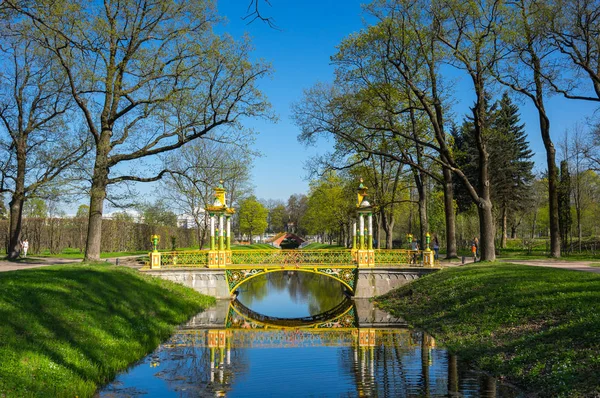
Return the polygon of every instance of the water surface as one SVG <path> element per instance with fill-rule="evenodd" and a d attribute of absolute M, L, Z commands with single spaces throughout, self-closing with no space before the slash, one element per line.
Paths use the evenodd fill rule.
<path fill-rule="evenodd" d="M 348 300 L 338 282 L 318 275 L 296 272 L 271 273 L 254 278 L 240 289 L 237 302 L 221 301 L 214 307 L 196 316 L 156 350 L 99 392 L 99 396 L 214 397 L 364 397 L 519 397 L 518 391 L 499 383 L 494 379 L 462 367 L 457 358 L 451 355 L 430 336 L 421 331 L 408 328 L 404 321 L 374 307 L 366 300 Z"/>

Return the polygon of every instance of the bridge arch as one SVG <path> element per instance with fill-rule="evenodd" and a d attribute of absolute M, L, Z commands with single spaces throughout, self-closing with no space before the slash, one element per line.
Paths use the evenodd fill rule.
<path fill-rule="evenodd" d="M 293 271 L 309 273 L 326 276 L 339 282 L 347 288 L 353 296 L 355 292 L 358 276 L 358 271 L 355 266 L 313 267 L 285 267 L 278 266 L 274 267 L 233 267 L 226 269 L 225 275 L 230 293 L 232 294 L 241 286 L 250 280 L 258 276 L 276 272 Z"/>
<path fill-rule="evenodd" d="M 354 328 L 358 325 L 354 303 L 351 299 L 346 299 L 333 308 L 322 313 L 310 316 L 299 318 L 283 318 L 267 316 L 257 313 L 244 305 L 238 300 L 231 301 L 225 324 L 226 328 L 231 329 L 265 329 L 282 330 L 291 329 L 295 330 L 304 329 L 319 329 L 326 328 L 331 329 Z"/>

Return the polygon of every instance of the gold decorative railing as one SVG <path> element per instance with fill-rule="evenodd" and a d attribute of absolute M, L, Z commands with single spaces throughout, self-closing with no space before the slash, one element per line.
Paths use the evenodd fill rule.
<path fill-rule="evenodd" d="M 166 252 L 160 252 L 161 258 L 161 267 L 187 267 L 208 266 L 208 251 L 202 251 L 198 250 L 196 251 Z"/>
<path fill-rule="evenodd" d="M 399 265 L 418 266 L 423 265 L 423 250 L 388 249 L 377 249 L 375 252 L 375 265 Z"/>
<path fill-rule="evenodd" d="M 354 261 L 350 250 L 341 251 L 337 250 L 237 250 L 232 252 L 232 265 L 270 265 L 293 266 L 298 266 L 302 265 L 309 266 L 350 265 L 354 265 Z"/>
<path fill-rule="evenodd" d="M 310 267 L 347 266 L 357 266 L 359 260 L 358 251 L 348 249 L 346 250 L 241 250 L 227 251 L 226 261 L 222 263 L 226 266 L 287 266 L 294 267 L 305 266 Z M 424 256 L 425 251 L 420 250 L 388 249 L 377 249 L 369 252 L 375 266 L 401 266 L 410 267 L 433 266 L 433 261 L 426 263 Z M 209 266 L 211 255 L 215 258 L 220 252 L 211 252 L 204 250 L 195 251 L 165 252 L 160 252 L 160 268 L 205 267 Z M 440 265 L 436 260 L 436 265 Z"/>

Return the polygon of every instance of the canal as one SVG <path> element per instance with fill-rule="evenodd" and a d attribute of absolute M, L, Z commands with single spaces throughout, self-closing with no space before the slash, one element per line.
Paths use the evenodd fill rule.
<path fill-rule="evenodd" d="M 341 284 L 330 278 L 303 272 L 280 272 L 255 277 L 241 288 L 235 301 L 219 301 L 216 306 L 196 316 L 180 328 L 171 338 L 100 391 L 99 397 L 131 397 L 144 396 L 167 397 L 264 397 L 364 397 L 520 397 L 519 391 L 488 376 L 462 367 L 460 361 L 437 343 L 434 338 L 419 330 L 409 328 L 405 322 L 375 307 L 367 300 L 351 300 L 344 292 Z"/>

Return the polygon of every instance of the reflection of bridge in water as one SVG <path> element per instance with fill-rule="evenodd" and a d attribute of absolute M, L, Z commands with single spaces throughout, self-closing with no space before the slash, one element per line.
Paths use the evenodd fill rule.
<path fill-rule="evenodd" d="M 237 362 L 244 357 L 239 350 L 258 349 L 288 349 L 325 347 L 340 348 L 345 367 L 352 376 L 356 396 L 436 396 L 461 395 L 461 378 L 456 357 L 446 355 L 444 350 L 437 349 L 435 339 L 423 332 L 409 329 L 404 320 L 393 316 L 375 307 L 367 300 L 346 301 L 327 313 L 332 318 L 322 319 L 326 314 L 317 314 L 305 324 L 290 320 L 262 316 L 258 319 L 250 318 L 254 313 L 238 302 L 219 301 L 216 306 L 193 318 L 173 336 L 166 347 L 173 350 L 206 349 L 207 370 L 216 396 L 225 396 L 235 384 Z M 482 382 L 491 385 L 488 397 L 493 398 L 496 390 L 494 378 L 487 378 Z M 391 386 L 382 391 L 380 381 L 383 371 Z M 481 381 L 477 381 L 475 388 L 481 388 Z M 314 363 L 317 368 L 323 365 Z M 270 391 L 266 385 L 264 391 Z"/>
<path fill-rule="evenodd" d="M 120 396 L 138 393 L 170 394 L 174 396 L 253 396 L 273 395 L 358 396 L 426 396 L 437 397 L 460 396 L 483 396 L 491 398 L 497 396 L 514 397 L 518 395 L 498 386 L 494 378 L 476 374 L 460 368 L 456 357 L 437 347 L 434 339 L 421 331 L 409 329 L 404 321 L 374 307 L 366 300 L 354 300 L 354 305 L 341 304 L 334 309 L 307 319 L 306 325 L 293 320 L 263 316 L 259 319 L 250 318 L 251 310 L 230 301 L 219 301 L 217 305 L 194 317 L 154 353 L 101 392 L 99 396 Z M 164 383 L 165 389 L 150 391 L 146 389 L 155 383 Z"/>
<path fill-rule="evenodd" d="M 167 347 L 171 348 L 202 347 L 209 349 L 210 355 L 211 382 L 219 384 L 222 392 L 227 391 L 231 376 L 225 370 L 235 364 L 236 355 L 231 354 L 237 350 L 244 349 L 300 348 L 311 347 L 346 347 L 352 350 L 352 367 L 357 370 L 356 381 L 360 396 L 371 396 L 375 375 L 375 352 L 378 347 L 387 347 L 398 352 L 406 352 L 422 347 L 427 369 L 431 364 L 432 358 L 431 351 L 435 346 L 435 340 L 422 332 L 411 330 L 403 319 L 397 318 L 375 307 L 367 300 L 353 300 L 347 299 L 331 310 L 308 317 L 290 319 L 273 317 L 258 314 L 237 301 L 228 301 L 220 300 L 217 305 L 194 317 L 172 337 Z"/>

